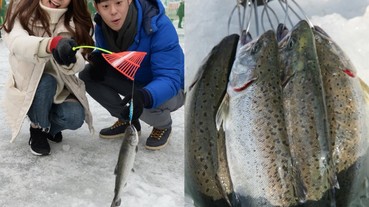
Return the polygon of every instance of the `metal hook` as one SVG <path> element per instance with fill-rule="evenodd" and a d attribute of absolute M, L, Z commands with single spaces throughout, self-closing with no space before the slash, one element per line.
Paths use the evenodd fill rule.
<path fill-rule="evenodd" d="M 289 10 L 300 20 L 301 20 L 305 19 L 312 28 L 314 26 L 304 11 L 300 6 L 295 0 L 291 0 L 295 5 L 300 12 L 304 17 L 301 17 L 295 9 L 289 4 L 288 4 L 287 0 L 279 0 L 279 2 L 282 8 L 285 12 L 286 16 L 285 18 L 288 18 L 291 25 L 293 28 L 294 24 L 293 25 L 292 21 L 288 12 Z M 286 6 L 285 8 L 282 4 L 283 2 Z M 285 21 L 286 23 L 286 20 Z"/>
<path fill-rule="evenodd" d="M 292 0 L 292 1 L 304 16 L 306 20 L 312 29 L 314 27 L 312 23 L 308 17 L 305 12 L 295 0 Z"/>
<path fill-rule="evenodd" d="M 258 17 L 257 4 L 254 3 L 253 6 L 255 13 L 254 11 L 255 21 L 256 33 L 258 37 L 260 33 L 259 30 L 259 21 Z"/>
<path fill-rule="evenodd" d="M 247 25 L 245 29 L 246 34 L 248 33 L 250 28 L 253 11 L 253 9 L 251 6 L 250 9 L 249 15 L 247 20 L 247 24 L 245 25 Z M 251 4 L 250 0 L 247 0 L 247 4 L 249 5 Z"/>
<path fill-rule="evenodd" d="M 275 19 L 279 24 L 280 22 L 279 18 L 276 12 L 269 4 L 270 0 L 236 0 L 236 6 L 234 7 L 228 20 L 228 33 L 230 33 L 230 27 L 232 18 L 237 9 L 238 16 L 238 20 L 239 34 L 248 33 L 252 22 L 255 23 L 255 32 L 258 37 L 261 32 L 261 28 L 264 32 L 267 30 L 264 21 L 268 21 L 270 25 L 271 29 L 275 30 L 277 28 L 273 24 Z M 297 0 L 291 0 L 292 4 L 286 0 L 278 0 L 278 2 L 282 8 L 285 14 L 284 21 L 284 26 L 289 22 L 293 28 L 294 25 L 291 14 L 295 15 L 297 19 L 301 20 L 305 19 L 312 28 L 314 26 L 304 11 L 296 1 Z M 260 16 L 258 13 L 258 6 L 263 6 Z M 243 8 L 241 11 L 241 6 Z"/>
<path fill-rule="evenodd" d="M 285 8 L 281 2 L 284 0 L 280 0 L 278 1 L 280 5 L 284 11 L 285 12 L 285 16 L 283 24 L 286 25 L 287 25 L 287 18 L 288 20 L 292 27 L 293 25 L 292 21 L 291 19 L 289 15 L 288 16 L 288 11 L 290 7 L 291 6 L 289 6 L 287 1 L 285 2 L 286 6 Z"/>
<path fill-rule="evenodd" d="M 242 5 L 242 1 L 236 0 L 236 4 L 234 8 L 232 10 L 230 15 L 228 19 L 228 34 L 230 34 L 230 27 L 232 18 L 237 8 L 239 17 L 238 21 L 239 19 L 239 24 L 240 30 L 242 33 L 241 20 L 239 6 Z"/>
<path fill-rule="evenodd" d="M 261 21 L 262 27 L 264 32 L 266 32 L 266 30 L 264 24 L 264 14 L 266 14 L 268 18 L 268 20 L 272 29 L 275 31 L 275 28 L 274 27 L 270 16 L 268 10 L 270 10 L 273 14 L 277 21 L 278 23 L 279 21 L 278 17 L 277 15 L 273 9 L 268 5 L 268 1 L 267 0 L 263 0 L 264 4 L 264 5 L 261 16 Z"/>
<path fill-rule="evenodd" d="M 245 29 L 248 33 L 250 27 L 252 14 L 252 8 L 248 8 L 251 10 L 250 11 L 248 16 L 246 20 L 246 14 L 248 13 L 248 9 L 247 7 L 251 5 L 251 0 L 236 0 L 236 6 L 232 9 L 231 14 L 228 20 L 228 35 L 230 32 L 230 27 L 232 18 L 236 10 L 238 11 L 238 21 L 240 34 L 241 36 Z M 242 12 L 241 10 L 241 5 L 243 8 Z"/>
<path fill-rule="evenodd" d="M 230 15 L 228 19 L 228 34 L 230 34 L 230 25 L 232 18 L 233 15 L 237 7 L 237 4 L 232 10 Z"/>
<path fill-rule="evenodd" d="M 244 27 L 245 19 L 245 17 L 247 9 L 247 3 L 245 0 L 244 2 L 246 2 L 246 5 L 244 6 L 243 7 L 242 17 L 241 19 L 241 14 L 240 7 L 238 7 L 239 9 L 238 8 L 239 23 L 240 33 L 241 35 Z M 241 6 L 243 2 L 242 2 L 240 4 Z"/>

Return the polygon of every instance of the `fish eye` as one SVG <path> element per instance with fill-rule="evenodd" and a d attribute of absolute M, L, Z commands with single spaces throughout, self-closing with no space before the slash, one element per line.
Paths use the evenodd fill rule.
<path fill-rule="evenodd" d="M 256 44 L 252 47 L 251 51 L 251 55 L 254 55 L 255 54 L 260 50 L 261 46 L 260 44 Z"/>
<path fill-rule="evenodd" d="M 296 39 L 294 37 L 290 37 L 287 43 L 287 47 L 288 49 L 292 49 L 296 42 Z"/>

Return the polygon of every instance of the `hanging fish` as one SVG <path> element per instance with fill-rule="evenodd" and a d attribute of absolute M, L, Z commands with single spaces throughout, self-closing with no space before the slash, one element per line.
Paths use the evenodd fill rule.
<path fill-rule="evenodd" d="M 292 206 L 296 204 L 298 199 L 295 195 L 295 191 L 301 193 L 304 198 L 304 187 L 293 182 L 300 179 L 294 179 L 295 171 L 292 164 L 283 111 L 282 94 L 280 75 L 277 40 L 273 31 L 269 30 L 263 34 L 257 39 L 241 47 L 232 69 L 227 90 L 227 94 L 218 112 L 218 127 L 223 120 L 226 133 L 226 142 L 228 162 L 234 189 L 240 200 L 241 206 L 254 207 L 277 206 Z"/>
<path fill-rule="evenodd" d="M 121 147 L 119 152 L 118 161 L 114 172 L 116 176 L 115 184 L 114 197 L 111 206 L 112 207 L 120 206 L 122 201 L 121 200 L 124 188 L 127 183 L 128 177 L 133 168 L 135 157 L 137 153 L 138 148 L 137 146 L 139 141 L 137 129 L 133 125 L 129 125 L 125 132 L 125 136 L 122 142 Z"/>
<path fill-rule="evenodd" d="M 357 75 L 355 67 L 344 52 L 329 36 L 322 28 L 315 26 L 314 31 L 317 53 L 322 74 L 322 78 L 325 91 L 325 96 L 327 108 L 327 115 L 330 127 L 331 141 L 333 158 L 336 166 L 337 176 L 340 187 L 336 192 L 337 206 L 341 207 L 354 206 L 369 206 L 369 187 L 368 183 L 369 175 L 369 132 L 368 128 L 369 124 L 368 103 L 365 99 L 364 89 L 366 84 L 361 84 L 363 83 Z"/>
<path fill-rule="evenodd" d="M 185 127 L 185 191 L 192 197 L 197 207 L 223 207 L 234 206 L 237 201 L 234 195 L 232 183 L 230 179 L 226 154 L 224 130 L 217 131 L 215 124 L 215 114 L 225 93 L 229 74 L 231 68 L 234 60 L 239 37 L 238 35 L 231 35 L 226 37 L 216 46 L 212 50 L 199 70 L 196 81 L 190 87 L 186 100 L 185 106 L 186 110 Z"/>
<path fill-rule="evenodd" d="M 283 82 L 283 91 L 284 109 L 287 131 L 289 138 L 290 149 L 293 160 L 293 164 L 296 165 L 301 173 L 301 177 L 307 192 L 305 200 L 310 201 L 315 201 L 320 200 L 327 192 L 332 198 L 334 189 L 337 185 L 335 170 L 332 158 L 330 142 L 331 139 L 327 117 L 325 99 L 321 74 L 315 46 L 314 36 L 312 30 L 306 21 L 302 20 L 293 28 L 289 37 L 284 41 L 280 41 L 280 67 L 284 69 Z M 334 198 L 329 201 L 334 205 Z"/>

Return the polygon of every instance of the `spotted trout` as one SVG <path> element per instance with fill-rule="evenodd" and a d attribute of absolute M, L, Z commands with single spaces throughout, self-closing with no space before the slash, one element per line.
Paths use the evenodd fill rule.
<path fill-rule="evenodd" d="M 226 134 L 227 157 L 234 189 L 241 202 L 241 206 L 250 207 L 279 206 L 292 206 L 298 202 L 295 193 L 294 174 L 283 112 L 282 91 L 280 76 L 277 39 L 274 32 L 269 30 L 253 41 L 242 47 L 232 68 L 226 95 L 217 116 L 222 120 Z M 303 194 L 303 189 L 296 190 Z"/>
<path fill-rule="evenodd" d="M 331 145 L 333 146 L 333 159 L 335 163 L 340 188 L 336 192 L 337 206 L 343 207 L 350 206 L 369 206 L 369 188 L 368 184 L 369 172 L 368 153 L 369 155 L 368 128 L 368 113 L 367 109 L 368 105 L 365 93 L 365 85 L 357 75 L 355 67 L 345 53 L 331 37 L 319 27 L 315 27 L 314 33 L 318 57 L 321 70 L 327 108 L 327 115 L 329 122 L 332 139 Z"/>
<path fill-rule="evenodd" d="M 301 174 L 302 181 L 306 189 L 306 201 L 315 201 L 321 199 L 326 192 L 333 194 L 333 188 L 337 186 L 335 171 L 330 148 L 331 139 L 329 131 L 329 126 L 327 118 L 327 113 L 321 73 L 317 55 L 313 32 L 308 23 L 303 19 L 292 29 L 289 38 L 285 41 L 280 41 L 280 67 L 284 70 L 283 81 L 283 101 L 287 132 L 288 136 L 293 163 L 299 170 Z M 332 205 L 334 205 L 334 199 L 331 199 Z"/>
<path fill-rule="evenodd" d="M 229 74 L 231 68 L 234 60 L 239 37 L 238 35 L 231 35 L 226 37 L 217 45 L 212 50 L 199 70 L 196 81 L 191 86 L 187 94 L 186 102 L 185 137 L 185 192 L 192 197 L 197 207 L 218 207 L 235 206 L 236 199 L 234 197 L 232 183 L 230 179 L 228 168 L 226 153 L 224 131 L 216 131 L 215 116 L 218 108 L 225 93 Z"/>
<path fill-rule="evenodd" d="M 127 183 L 128 177 L 133 168 L 134 162 L 138 147 L 137 146 L 139 141 L 137 129 L 133 125 L 129 125 L 126 129 L 124 139 L 123 139 L 119 153 L 118 161 L 115 169 L 115 173 L 116 177 L 115 184 L 114 196 L 111 207 L 121 206 L 121 200 L 123 189 Z"/>

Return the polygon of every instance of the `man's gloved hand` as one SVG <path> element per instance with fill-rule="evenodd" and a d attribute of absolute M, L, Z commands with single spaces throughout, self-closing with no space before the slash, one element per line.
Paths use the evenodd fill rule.
<path fill-rule="evenodd" d="M 151 107 L 152 103 L 151 96 L 149 92 L 147 90 L 143 89 L 138 89 L 134 91 L 133 98 L 133 111 L 132 120 L 138 120 L 141 115 L 143 111 L 143 108 L 146 107 L 146 108 Z M 121 114 L 124 119 L 129 120 L 130 107 L 132 96 L 132 94 L 130 94 L 125 96 L 121 103 L 122 107 L 123 105 L 123 110 Z"/>
<path fill-rule="evenodd" d="M 64 38 L 60 36 L 55 36 L 57 37 L 52 38 L 50 44 L 50 50 L 54 58 L 58 64 L 63 65 L 69 66 L 71 64 L 76 62 L 76 58 L 75 53 L 76 55 L 76 50 L 71 49 L 77 46 L 77 44 L 74 39 L 68 38 Z"/>
<path fill-rule="evenodd" d="M 112 67 L 104 58 L 100 52 L 93 52 L 88 56 L 88 60 L 91 66 L 89 71 L 91 79 L 92 79 L 95 81 L 103 81 L 106 74 L 109 67 L 112 68 Z"/>

